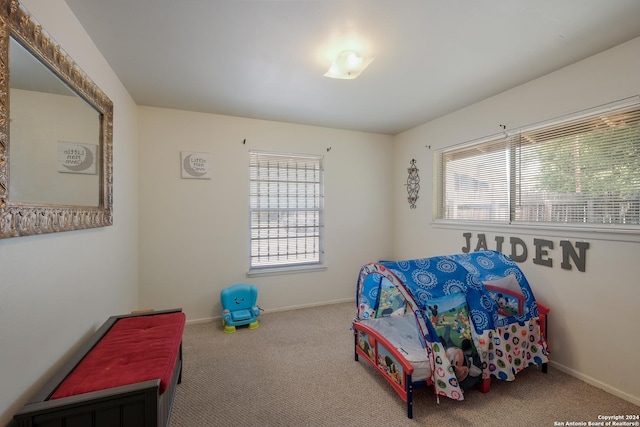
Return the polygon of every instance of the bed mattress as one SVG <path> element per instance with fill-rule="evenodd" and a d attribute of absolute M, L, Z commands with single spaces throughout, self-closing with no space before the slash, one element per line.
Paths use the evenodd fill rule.
<path fill-rule="evenodd" d="M 413 367 L 414 371 L 411 378 L 413 382 L 425 380 L 430 377 L 430 365 L 426 349 L 422 346 L 420 338 L 420 333 L 413 314 L 406 314 L 406 315 L 377 318 L 363 319 L 360 322 L 369 326 L 385 337 L 405 358 Z"/>

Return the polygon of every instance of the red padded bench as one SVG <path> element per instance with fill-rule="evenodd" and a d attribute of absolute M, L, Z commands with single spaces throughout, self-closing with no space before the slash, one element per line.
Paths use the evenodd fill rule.
<path fill-rule="evenodd" d="M 132 315 L 112 316 L 33 399 L 14 417 L 19 426 L 72 425 L 85 426 L 167 426 L 176 386 L 181 380 L 182 360 L 182 339 L 186 318 L 180 309 Z"/>

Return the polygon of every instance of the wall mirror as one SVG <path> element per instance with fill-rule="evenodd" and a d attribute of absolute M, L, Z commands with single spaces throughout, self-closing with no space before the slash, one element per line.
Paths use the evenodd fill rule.
<path fill-rule="evenodd" d="M 0 238 L 13 237 L 107 226 L 112 224 L 112 145 L 113 103 L 46 32 L 18 0 L 0 0 Z"/>

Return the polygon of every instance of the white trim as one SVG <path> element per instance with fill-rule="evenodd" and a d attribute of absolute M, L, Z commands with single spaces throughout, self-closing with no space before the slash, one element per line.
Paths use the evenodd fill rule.
<path fill-rule="evenodd" d="M 438 229 L 448 229 L 464 231 L 471 231 L 471 230 L 483 232 L 487 231 L 538 236 L 543 235 L 565 238 L 597 240 L 612 242 L 623 242 L 640 243 L 640 228 L 630 229 L 589 227 L 572 224 L 525 223 L 487 222 L 468 222 L 444 220 L 435 220 L 430 223 L 432 227 Z"/>
<path fill-rule="evenodd" d="M 469 147 L 473 147 L 477 145 L 494 141 L 497 141 L 501 139 L 505 139 L 509 136 L 506 131 L 500 132 L 481 137 L 455 144 L 438 148 L 434 150 L 434 154 L 433 158 L 435 159 L 437 155 L 440 155 L 452 151 L 456 151 L 465 148 Z"/>
<path fill-rule="evenodd" d="M 556 362 L 550 360 L 549 364 L 555 368 L 567 374 L 593 386 L 633 404 L 640 406 L 640 398 L 608 385 L 592 377 L 581 373 Z"/>
<path fill-rule="evenodd" d="M 300 305 L 292 306 L 270 309 L 263 309 L 264 314 L 303 309 L 322 306 L 338 304 L 350 302 L 354 302 L 354 316 L 357 311 L 355 305 L 355 297 L 351 298 L 347 298 L 341 299 L 322 302 L 304 304 Z M 221 320 L 223 316 L 213 316 L 215 317 L 187 320 L 186 324 L 190 325 L 214 322 Z"/>
<path fill-rule="evenodd" d="M 347 298 L 335 300 L 298 305 L 271 309 L 265 309 L 264 312 L 267 313 L 272 313 L 284 311 L 288 311 L 316 307 L 343 303 L 350 302 L 354 303 L 353 309 L 356 314 L 355 297 L 352 298 Z"/>
<path fill-rule="evenodd" d="M 524 133 L 534 131 L 544 127 L 550 127 L 572 121 L 576 121 L 582 119 L 612 112 L 613 111 L 638 106 L 640 103 L 640 95 L 635 95 L 630 97 L 622 99 L 590 108 L 571 113 L 558 117 L 524 126 L 507 130 L 505 130 L 506 135 L 510 137 L 519 133 Z"/>
<path fill-rule="evenodd" d="M 288 266 L 274 267 L 258 268 L 250 270 L 246 272 L 246 277 L 254 277 L 267 276 L 289 274 L 305 273 L 310 272 L 324 271 L 328 269 L 325 265 L 313 264 L 311 265 Z"/>

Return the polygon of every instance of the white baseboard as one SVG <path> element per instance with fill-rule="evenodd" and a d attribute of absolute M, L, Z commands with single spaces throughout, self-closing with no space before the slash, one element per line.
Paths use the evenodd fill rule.
<path fill-rule="evenodd" d="M 354 316 L 355 314 L 355 297 L 353 298 L 349 298 L 327 301 L 318 303 L 314 303 L 270 309 L 264 309 L 264 313 L 272 313 L 284 311 L 288 311 L 308 308 L 343 303 L 350 302 L 354 302 Z M 207 323 L 221 320 L 222 316 L 213 316 L 215 317 L 197 319 L 187 320 L 186 325 L 195 324 Z"/>
<path fill-rule="evenodd" d="M 275 312 L 295 310 L 308 308 L 329 305 L 337 304 L 341 303 L 352 302 L 354 303 L 354 315 L 356 310 L 355 303 L 355 297 L 353 298 L 348 298 L 336 300 L 328 301 L 317 303 L 312 303 L 294 306 L 285 307 L 272 309 L 267 309 L 263 311 L 266 313 L 271 313 Z"/>
<path fill-rule="evenodd" d="M 189 320 L 186 321 L 186 325 L 192 325 L 196 324 L 209 323 L 220 320 L 222 316 L 205 318 Z"/>
<path fill-rule="evenodd" d="M 549 364 L 555 368 L 586 383 L 594 386 L 608 393 L 616 396 L 635 405 L 640 406 L 640 397 L 634 396 L 621 390 L 615 388 L 598 380 L 567 367 L 554 361 L 550 361 Z"/>

